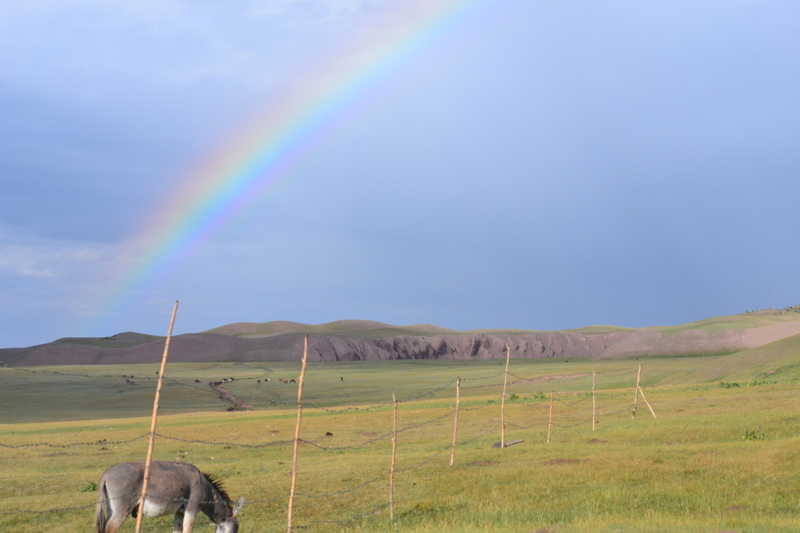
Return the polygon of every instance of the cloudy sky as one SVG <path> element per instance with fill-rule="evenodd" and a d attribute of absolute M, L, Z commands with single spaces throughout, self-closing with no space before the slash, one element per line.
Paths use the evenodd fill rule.
<path fill-rule="evenodd" d="M 800 304 L 800 6 L 790 1 L 649 2 L 619 1 L 443 0 L 440 16 L 416 9 L 434 0 L 247 0 L 229 2 L 41 0 L 0 3 L 0 347 L 34 345 L 67 336 L 103 336 L 126 331 L 165 335 L 173 302 L 180 299 L 176 333 L 196 332 L 237 321 L 293 320 L 313 324 L 354 317 L 398 324 L 431 323 L 455 329 L 499 328 L 562 329 L 597 324 L 636 326 L 679 324 L 712 316 Z M 349 103 L 317 126 L 315 142 L 282 169 L 273 187 L 151 276 L 131 277 L 149 252 L 144 234 L 163 209 L 191 191 L 197 171 L 264 117 L 280 114 L 291 95 L 312 91 L 324 73 L 347 82 L 346 62 L 383 45 L 399 20 L 412 37 L 416 28 L 427 33 L 402 55 L 373 64 L 371 82 L 353 88 Z"/>

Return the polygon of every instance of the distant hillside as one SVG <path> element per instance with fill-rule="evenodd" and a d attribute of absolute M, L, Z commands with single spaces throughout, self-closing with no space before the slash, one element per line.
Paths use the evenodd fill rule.
<path fill-rule="evenodd" d="M 205 333 L 229 335 L 245 338 L 258 338 L 285 334 L 316 335 L 359 336 L 375 338 L 382 338 L 402 335 L 419 336 L 427 336 L 443 334 L 456 334 L 460 332 L 432 325 L 423 324 L 408 326 L 395 326 L 375 321 L 361 320 L 342 320 L 318 325 L 311 325 L 286 321 L 275 321 L 263 323 L 254 323 L 246 322 L 234 323 L 209 330 Z"/>
<path fill-rule="evenodd" d="M 310 361 L 336 361 L 410 359 L 487 359 L 504 357 L 507 342 L 514 357 L 584 357 L 617 358 L 669 355 L 703 355 L 741 353 L 800 335 L 800 306 L 779 310 L 765 310 L 707 319 L 678 326 L 627 328 L 611 326 L 592 326 L 566 331 L 496 330 L 457 331 L 430 325 L 396 326 L 368 320 L 345 320 L 316 325 L 284 321 L 228 324 L 205 332 L 175 336 L 171 343 L 170 360 L 174 362 L 249 361 L 280 361 L 301 359 L 304 334 L 310 335 L 309 357 Z M 163 352 L 164 337 L 127 332 L 104 338 L 65 338 L 46 344 L 25 348 L 0 349 L 0 363 L 11 366 L 135 363 L 158 362 Z"/>

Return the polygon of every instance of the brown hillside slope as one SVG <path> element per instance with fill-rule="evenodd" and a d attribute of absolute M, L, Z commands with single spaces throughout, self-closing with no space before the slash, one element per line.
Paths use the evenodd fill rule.
<path fill-rule="evenodd" d="M 395 326 L 372 321 L 345 320 L 318 325 L 309 325 L 291 322 L 239 323 L 221 327 L 209 332 L 174 336 L 170 350 L 170 360 L 174 362 L 249 361 L 297 360 L 301 357 L 303 334 L 310 334 L 309 360 L 314 361 L 339 361 L 405 359 L 487 359 L 504 357 L 507 342 L 514 357 L 524 358 L 547 357 L 593 357 L 612 358 L 669 355 L 693 355 L 731 353 L 763 346 L 800 333 L 800 307 L 785 310 L 772 310 L 708 319 L 679 326 L 631 329 L 608 326 L 594 326 L 568 331 L 540 331 L 494 330 L 459 332 L 427 325 Z M 135 363 L 158 363 L 163 352 L 164 338 L 134 333 L 122 333 L 108 338 L 68 338 L 33 347 L 0 350 L 0 363 L 11 366 Z"/>

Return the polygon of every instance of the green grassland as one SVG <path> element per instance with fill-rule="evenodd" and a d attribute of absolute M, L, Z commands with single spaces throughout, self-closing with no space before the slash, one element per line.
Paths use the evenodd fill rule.
<path fill-rule="evenodd" d="M 512 360 L 505 409 L 506 441 L 524 440 L 503 450 L 492 445 L 499 441 L 504 361 L 407 361 L 310 363 L 306 376 L 294 524 L 307 531 L 412 532 L 787 532 L 800 530 L 800 478 L 800 339 L 791 338 L 758 349 L 725 356 L 667 357 L 633 360 Z M 145 457 L 157 365 L 0 368 L 0 463 L 4 481 L 0 488 L 0 531 L 69 532 L 91 530 L 97 492 L 88 491 L 108 466 Z M 297 385 L 277 382 L 299 377 L 300 363 L 180 364 L 167 366 L 154 458 L 189 462 L 223 479 L 231 495 L 248 500 L 240 516 L 242 533 L 285 531 L 296 411 Z M 391 458 L 392 392 L 399 398 L 394 520 L 388 508 L 388 475 Z M 462 377 L 458 440 L 454 467 L 449 466 L 453 426 L 456 377 Z M 253 411 L 226 412 L 231 405 L 207 385 L 230 376 L 235 380 L 221 385 Z M 642 365 L 642 387 L 657 419 L 639 397 L 636 418 L 631 417 L 638 364 Z M 596 370 L 598 426 L 591 430 L 591 371 Z M 145 519 L 143 532 L 170 531 L 171 519 Z M 551 390 L 555 392 L 550 444 L 546 443 Z M 203 518 L 195 531 L 213 531 Z M 134 521 L 128 519 L 122 531 L 133 532 Z M 131 386 L 120 375 L 135 375 Z"/>

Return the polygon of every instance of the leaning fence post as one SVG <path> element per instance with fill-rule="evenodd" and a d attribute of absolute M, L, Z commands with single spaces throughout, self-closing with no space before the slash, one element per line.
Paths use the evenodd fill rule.
<path fill-rule="evenodd" d="M 287 532 L 291 533 L 292 529 L 292 525 L 293 503 L 296 489 L 297 469 L 297 461 L 302 413 L 302 397 L 304 381 L 304 377 L 307 363 L 308 347 L 308 335 L 304 336 L 304 350 L 302 362 L 301 372 L 298 385 L 298 409 L 293 449 L 292 476 L 290 493 L 288 505 L 287 518 Z"/>
<path fill-rule="evenodd" d="M 144 467 L 141 498 L 139 508 L 140 511 L 137 516 L 135 532 L 140 533 L 143 514 L 143 510 L 147 492 L 152 455 L 154 444 L 157 416 L 163 382 L 163 378 L 175 319 L 178 307 L 178 302 L 176 299 L 173 309 L 170 322 L 158 378 L 151 421 L 151 427 L 147 454 Z"/>
<path fill-rule="evenodd" d="M 554 395 L 554 391 L 551 391 L 548 426 L 546 444 L 550 444 L 551 429 L 552 423 L 553 407 Z"/>
<path fill-rule="evenodd" d="M 655 414 L 653 409 L 647 400 L 641 387 L 639 387 L 639 391 L 642 396 L 642 397 L 649 409 L 653 417 L 656 418 L 656 414 Z"/>
<path fill-rule="evenodd" d="M 397 425 L 397 402 L 394 390 L 392 394 L 393 398 L 393 422 L 392 445 L 392 453 L 390 469 L 389 486 L 389 496 L 390 516 L 390 520 L 394 521 L 394 503 L 393 496 L 394 476 L 396 460 Z"/>
<path fill-rule="evenodd" d="M 506 343 L 507 354 L 504 377 L 504 382 L 502 395 L 501 400 L 501 438 L 500 447 L 501 449 L 505 447 L 505 422 L 504 411 L 506 394 L 507 386 L 508 372 L 510 357 L 510 350 L 509 345 L 510 344 Z"/>
<path fill-rule="evenodd" d="M 636 385 L 635 392 L 634 402 L 632 410 L 632 418 L 635 418 L 636 414 L 637 407 L 638 401 L 638 396 L 640 388 L 640 379 L 642 367 L 640 363 L 638 366 L 637 381 Z"/>
<path fill-rule="evenodd" d="M 458 420 L 460 401 L 460 386 L 461 378 L 457 376 L 456 385 L 456 405 L 454 423 L 454 427 L 452 445 L 450 461 L 450 467 L 454 466 L 454 459 L 456 448 L 457 431 L 458 425 Z"/>

